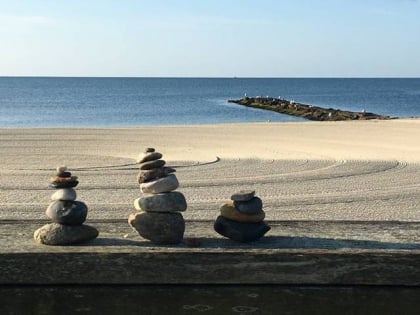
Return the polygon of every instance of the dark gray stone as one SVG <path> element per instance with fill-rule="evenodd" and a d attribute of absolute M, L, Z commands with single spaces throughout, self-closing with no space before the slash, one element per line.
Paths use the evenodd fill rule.
<path fill-rule="evenodd" d="M 155 152 L 155 149 L 153 148 L 146 148 L 144 152 L 147 153 L 151 152 Z"/>
<path fill-rule="evenodd" d="M 238 192 L 233 194 L 231 197 L 231 200 L 236 201 L 247 201 L 251 199 L 255 196 L 255 190 L 242 190 Z"/>
<path fill-rule="evenodd" d="M 161 168 L 157 168 L 149 170 L 141 170 L 137 177 L 138 183 L 140 184 L 158 179 L 159 178 L 167 176 L 172 173 L 177 171 L 175 169 L 168 167 L 159 167 Z"/>
<path fill-rule="evenodd" d="M 250 242 L 255 241 L 261 238 L 266 233 L 271 229 L 265 222 L 251 223 L 247 223 L 237 222 L 227 219 L 222 216 L 218 216 L 214 224 L 214 230 L 221 235 L 238 242 Z"/>
<path fill-rule="evenodd" d="M 67 225 L 79 225 L 83 223 L 86 219 L 88 210 L 87 206 L 83 202 L 77 201 L 69 201 L 59 200 L 51 203 L 48 207 L 46 211 L 46 215 L 54 222 Z"/>
<path fill-rule="evenodd" d="M 152 160 L 154 161 L 149 161 L 142 163 L 140 163 L 140 170 L 149 170 L 162 167 L 164 166 L 166 162 L 163 160 Z"/>
<path fill-rule="evenodd" d="M 129 224 L 144 238 L 149 240 L 154 243 L 159 244 L 177 244 L 182 241 L 185 228 L 185 221 L 180 213 L 169 213 L 147 212 L 143 212 L 139 213 L 135 213 L 130 215 L 128 219 Z"/>
<path fill-rule="evenodd" d="M 56 176 L 60 177 L 67 178 L 71 177 L 71 172 L 65 171 L 61 172 L 57 172 L 56 175 Z"/>
<path fill-rule="evenodd" d="M 158 152 L 151 152 L 147 153 L 142 153 L 139 155 L 139 159 L 138 159 L 137 163 L 143 163 L 149 161 L 157 160 L 162 158 L 162 154 Z"/>
<path fill-rule="evenodd" d="M 240 212 L 246 214 L 255 214 L 261 212 L 263 208 L 263 204 L 261 199 L 259 197 L 255 197 L 248 201 L 235 201 L 233 202 L 236 209 Z"/>
<path fill-rule="evenodd" d="M 187 210 L 187 203 L 185 198 L 183 194 L 175 191 L 175 192 L 155 194 L 146 195 L 142 197 L 135 200 L 134 203 L 136 210 L 142 210 L 148 212 L 181 212 Z"/>
<path fill-rule="evenodd" d="M 49 185 L 50 188 L 56 188 L 54 189 L 65 188 L 72 188 L 77 186 L 79 182 L 80 181 L 74 180 L 76 181 L 61 182 L 59 183 L 55 182 L 51 182 Z"/>
<path fill-rule="evenodd" d="M 56 223 L 51 223 L 46 225 L 45 225 L 34 232 L 34 237 L 35 241 L 41 244 L 50 245 L 69 245 L 81 243 L 89 241 L 96 238 L 99 234 L 98 230 L 92 226 L 86 225 L 80 225 L 74 226 L 64 225 Z"/>

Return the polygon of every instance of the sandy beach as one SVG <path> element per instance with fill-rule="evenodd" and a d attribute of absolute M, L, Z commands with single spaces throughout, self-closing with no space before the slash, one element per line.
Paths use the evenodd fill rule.
<path fill-rule="evenodd" d="M 147 147 L 153 147 L 163 154 L 167 164 L 176 168 L 181 191 L 186 195 L 189 207 L 184 216 L 188 220 L 215 220 L 220 206 L 236 190 L 253 188 L 263 200 L 268 220 L 389 220 L 420 221 L 420 119 L 399 119 L 385 121 L 310 122 L 298 123 L 268 123 L 112 128 L 62 128 L 0 129 L 0 219 L 5 220 L 46 220 L 44 212 L 49 202 L 50 191 L 47 186 L 56 165 L 68 165 L 73 174 L 79 176 L 78 197 L 89 205 L 89 220 L 125 219 L 134 209 L 132 203 L 140 194 L 136 178 L 138 171 L 135 161 L 140 151 Z"/>

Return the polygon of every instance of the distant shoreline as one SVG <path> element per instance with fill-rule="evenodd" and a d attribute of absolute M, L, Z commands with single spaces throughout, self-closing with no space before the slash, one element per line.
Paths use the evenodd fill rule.
<path fill-rule="evenodd" d="M 274 111 L 283 114 L 299 117 L 310 120 L 319 121 L 332 121 L 355 120 L 370 120 L 372 119 L 387 120 L 392 118 L 388 116 L 362 111 L 364 112 L 355 112 L 344 110 L 330 108 L 326 108 L 298 103 L 291 100 L 269 97 L 258 97 L 247 97 L 237 100 L 228 100 L 228 102 L 259 109 Z"/>

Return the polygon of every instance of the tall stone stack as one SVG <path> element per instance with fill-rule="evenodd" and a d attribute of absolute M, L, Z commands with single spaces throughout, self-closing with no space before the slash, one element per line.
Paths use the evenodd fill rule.
<path fill-rule="evenodd" d="M 247 190 L 245 191 L 240 191 L 232 195 L 230 200 L 221 206 L 220 210 L 220 214 L 217 218 L 214 224 L 215 231 L 224 236 L 235 241 L 242 242 L 250 242 L 258 240 L 266 234 L 271 228 L 263 221 L 265 217 L 265 213 L 263 210 L 263 204 L 260 198 L 255 196 L 255 190 Z"/>
<path fill-rule="evenodd" d="M 74 176 L 68 171 L 66 166 L 61 166 L 56 169 L 56 175 L 51 178 L 49 187 L 57 190 L 51 196 L 52 201 L 46 211 L 46 215 L 54 222 L 45 225 L 34 232 L 34 239 L 39 243 L 47 245 L 69 245 L 81 243 L 89 241 L 97 237 L 99 233 L 97 229 L 91 226 L 83 224 L 86 219 L 88 211 L 86 204 L 80 201 L 76 201 L 76 192 L 73 188 L 79 184 L 77 176 Z"/>
<path fill-rule="evenodd" d="M 187 204 L 184 196 L 181 192 L 174 191 L 179 187 L 179 183 L 174 173 L 175 169 L 169 167 L 165 167 L 165 161 L 161 159 L 162 155 L 153 148 L 149 148 L 140 154 L 137 163 L 139 164 L 140 172 L 137 178 L 140 188 L 143 195 L 134 201 L 134 207 L 140 212 L 129 214 L 128 222 L 143 238 L 147 239 L 156 244 L 176 244 L 182 242 L 185 229 L 185 222 L 181 213 L 187 209 Z"/>

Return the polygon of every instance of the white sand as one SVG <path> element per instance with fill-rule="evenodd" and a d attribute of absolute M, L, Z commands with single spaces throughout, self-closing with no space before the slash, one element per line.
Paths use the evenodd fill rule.
<path fill-rule="evenodd" d="M 80 179 L 78 198 L 89 205 L 91 219 L 124 219 L 133 210 L 132 201 L 140 195 L 135 177 L 137 173 L 136 166 L 132 165 L 140 150 L 146 147 L 154 147 L 163 154 L 168 164 L 178 166 L 177 175 L 181 185 L 179 189 L 186 195 L 190 207 L 183 217 L 190 219 L 215 220 L 220 203 L 229 198 L 230 194 L 240 189 L 254 188 L 263 200 L 268 220 L 305 219 L 334 220 L 420 220 L 420 120 L 413 119 L 376 121 L 279 123 L 117 128 L 63 128 L 0 129 L 0 219 L 42 218 L 51 193 L 46 187 L 56 165 L 67 164 Z M 221 158 L 219 162 L 213 163 L 217 157 Z"/>

